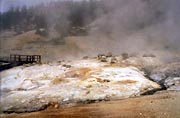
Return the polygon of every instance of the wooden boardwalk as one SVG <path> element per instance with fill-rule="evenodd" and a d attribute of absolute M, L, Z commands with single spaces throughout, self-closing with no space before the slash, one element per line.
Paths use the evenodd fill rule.
<path fill-rule="evenodd" d="M 18 66 L 25 64 L 34 63 L 41 63 L 41 56 L 39 55 L 23 55 L 11 54 L 10 57 L 6 57 L 0 58 L 0 64 L 1 62 L 0 67 L 0 71 L 2 71 L 13 67 Z"/>

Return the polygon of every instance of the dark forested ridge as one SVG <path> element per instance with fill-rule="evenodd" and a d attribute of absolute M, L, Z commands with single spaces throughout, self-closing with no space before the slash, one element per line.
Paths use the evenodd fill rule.
<path fill-rule="evenodd" d="M 54 2 L 46 4 L 41 4 L 37 6 L 27 7 L 26 6 L 20 7 L 11 7 L 7 12 L 1 13 L 0 14 L 1 19 L 0 26 L 2 30 L 12 30 L 20 33 L 26 31 L 32 30 L 34 29 L 39 30 L 37 29 L 43 28 L 48 30 L 52 28 L 56 30 L 60 33 L 68 34 L 73 32 L 72 30 L 76 29 L 80 29 L 85 26 L 97 17 L 97 11 L 101 12 L 101 13 L 105 11 L 99 2 L 95 0 L 91 0 L 89 1 L 83 1 L 79 2 L 69 1 Z"/>
<path fill-rule="evenodd" d="M 35 8 L 31 7 L 33 8 L 28 8 L 25 6 L 21 8 L 19 7 L 15 7 L 17 8 L 12 7 L 9 9 L 10 10 L 4 13 L 1 13 L 1 25 L 0 23 L 1 28 L 5 30 L 8 29 L 14 29 L 15 31 L 28 30 L 32 29 L 36 27 L 46 27 L 45 19 L 43 18 L 43 14 L 39 15 L 35 14 Z"/>

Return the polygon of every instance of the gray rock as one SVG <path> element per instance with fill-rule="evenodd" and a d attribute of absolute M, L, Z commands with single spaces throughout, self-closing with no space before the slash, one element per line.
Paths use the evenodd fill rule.
<path fill-rule="evenodd" d="M 162 85 L 163 85 L 169 90 L 180 90 L 180 63 L 171 63 L 173 64 L 169 64 L 158 67 L 151 72 L 150 77 L 153 80 L 161 84 Z"/>
<path fill-rule="evenodd" d="M 179 90 L 180 92 L 180 77 L 173 77 L 175 78 L 171 77 L 169 77 L 165 80 L 164 84 L 167 89 L 168 87 L 168 90 Z"/>
<path fill-rule="evenodd" d="M 123 60 L 125 60 L 129 58 L 129 54 L 127 53 L 122 53 L 121 55 Z"/>
<path fill-rule="evenodd" d="M 98 60 L 100 60 L 102 62 L 107 62 L 107 56 L 104 54 L 99 54 L 98 56 Z"/>
<path fill-rule="evenodd" d="M 150 77 L 153 81 L 163 84 L 166 78 L 165 73 L 164 73 L 158 72 L 160 73 L 151 74 Z"/>
<path fill-rule="evenodd" d="M 117 58 L 116 57 L 112 57 L 111 60 L 111 62 L 109 63 L 113 64 L 118 62 Z"/>
<path fill-rule="evenodd" d="M 176 85 L 178 86 L 172 86 L 167 89 L 167 90 L 180 91 L 180 85 Z"/>
<path fill-rule="evenodd" d="M 113 54 L 110 52 L 108 52 L 106 56 L 109 57 L 113 57 Z"/>

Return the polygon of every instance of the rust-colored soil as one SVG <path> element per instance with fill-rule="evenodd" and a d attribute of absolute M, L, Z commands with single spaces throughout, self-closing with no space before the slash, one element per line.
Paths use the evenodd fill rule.
<path fill-rule="evenodd" d="M 122 100 L 106 102 L 97 103 L 68 108 L 62 109 L 50 109 L 43 111 L 30 113 L 14 114 L 1 114 L 1 118 L 101 118 L 113 118 L 111 117 L 120 118 L 180 118 L 180 92 L 171 92 L 173 91 L 167 92 L 166 91 L 157 94 L 143 97 L 133 98 Z"/>
<path fill-rule="evenodd" d="M 117 83 L 122 84 L 133 84 L 137 82 L 138 81 L 130 80 L 123 80 L 125 81 L 120 81 Z"/>

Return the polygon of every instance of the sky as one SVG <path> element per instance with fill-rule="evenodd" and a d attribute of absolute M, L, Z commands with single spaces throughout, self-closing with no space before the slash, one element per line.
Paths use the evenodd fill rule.
<path fill-rule="evenodd" d="M 12 6 L 23 6 L 24 5 L 29 6 L 36 5 L 41 3 L 45 3 L 53 1 L 61 1 L 59 0 L 0 0 L 0 12 L 2 12 L 6 11 Z"/>
<path fill-rule="evenodd" d="M 46 3 L 54 1 L 64 1 L 62 0 L 0 0 L 0 12 L 4 12 L 8 10 L 11 6 L 22 6 L 26 5 L 27 6 L 31 6 L 36 5 L 42 3 Z M 72 0 L 75 1 L 82 1 L 80 0 Z"/>

